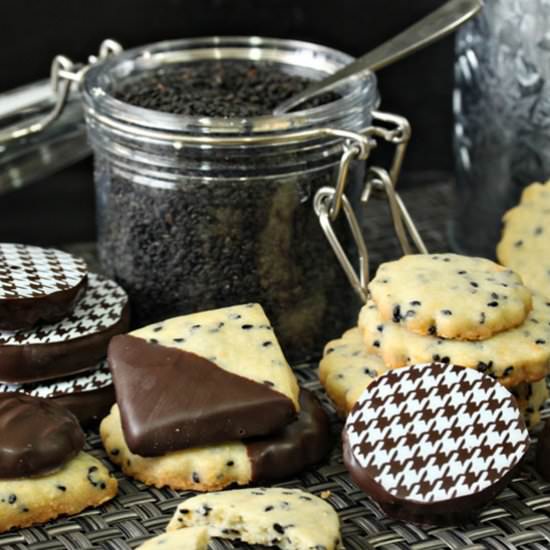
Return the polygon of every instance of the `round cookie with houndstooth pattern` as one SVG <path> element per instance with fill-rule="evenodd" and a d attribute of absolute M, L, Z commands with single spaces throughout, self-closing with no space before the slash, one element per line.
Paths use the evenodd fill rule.
<path fill-rule="evenodd" d="M 40 322 L 54 322 L 70 314 L 79 298 L 86 289 L 87 279 L 87 265 L 82 259 L 56 249 L 10 243 L 0 243 L 0 329 L 9 330 L 28 329 Z"/>
<path fill-rule="evenodd" d="M 354 481 L 378 503 L 389 516 L 424 524 L 450 524 L 464 521 L 489 502 L 501 491 L 526 453 L 529 445 L 529 435 L 512 395 L 495 380 L 474 370 L 441 363 L 432 363 L 388 371 L 373 382 L 361 396 L 348 417 L 344 430 L 344 461 Z"/>

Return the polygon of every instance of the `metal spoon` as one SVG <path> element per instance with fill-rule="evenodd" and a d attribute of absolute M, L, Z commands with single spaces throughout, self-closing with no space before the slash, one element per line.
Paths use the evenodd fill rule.
<path fill-rule="evenodd" d="M 303 102 L 323 92 L 329 91 L 338 85 L 344 80 L 367 70 L 374 71 L 393 63 L 406 56 L 440 39 L 450 33 L 479 12 L 482 6 L 482 0 L 451 0 L 430 14 L 404 31 L 333 74 L 308 86 L 305 90 L 285 101 L 274 110 L 275 115 L 283 114 L 291 110 Z"/>

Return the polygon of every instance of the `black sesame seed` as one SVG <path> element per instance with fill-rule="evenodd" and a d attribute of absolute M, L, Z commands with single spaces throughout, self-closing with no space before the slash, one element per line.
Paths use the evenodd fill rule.
<path fill-rule="evenodd" d="M 229 467 L 235 466 L 234 465 L 234 461 L 232 460 L 230 460 L 226 462 L 226 466 Z"/>
<path fill-rule="evenodd" d="M 154 332 L 158 332 L 162 330 L 163 327 L 161 326 L 156 326 L 158 327 L 154 327 L 153 330 Z"/>
<path fill-rule="evenodd" d="M 546 340 L 542 339 L 537 339 L 535 342 L 536 344 L 541 345 L 546 344 Z"/>
<path fill-rule="evenodd" d="M 483 325 L 486 321 L 486 315 L 483 311 L 480 315 L 480 324 Z"/>
<path fill-rule="evenodd" d="M 118 456 L 120 454 L 120 450 L 115 448 L 116 449 L 111 449 L 110 451 L 110 455 L 113 456 Z"/>
<path fill-rule="evenodd" d="M 421 306 L 421 302 L 417 300 L 414 300 L 410 302 L 410 304 L 411 306 L 416 307 Z"/>
<path fill-rule="evenodd" d="M 251 324 L 244 324 L 240 327 L 244 330 L 249 330 L 253 328 L 253 325 Z"/>
<path fill-rule="evenodd" d="M 429 335 L 435 335 L 436 333 L 436 327 L 433 325 L 429 327 L 428 332 Z"/>
<path fill-rule="evenodd" d="M 182 508 L 184 509 L 180 509 L 179 512 L 181 514 L 186 515 L 190 513 L 190 510 L 188 509 Z"/>
<path fill-rule="evenodd" d="M 493 308 L 498 307 L 499 303 L 497 301 L 493 301 L 488 303 L 487 304 L 488 307 L 492 307 Z"/>
<path fill-rule="evenodd" d="M 538 225 L 535 229 L 534 233 L 535 235 L 539 235 L 543 233 L 543 227 L 539 226 Z"/>
<path fill-rule="evenodd" d="M 158 340 L 154 338 L 150 338 L 148 341 L 150 342 L 148 343 L 154 344 L 158 344 L 159 342 Z"/>
<path fill-rule="evenodd" d="M 192 475 L 192 479 L 194 483 L 200 483 L 200 477 L 197 472 L 193 472 Z"/>
<path fill-rule="evenodd" d="M 478 283 L 477 283 L 473 281 L 471 281 L 470 284 L 472 287 L 477 288 L 479 287 Z"/>
<path fill-rule="evenodd" d="M 376 340 L 372 343 L 373 347 L 378 348 L 380 347 L 380 341 Z"/>
<path fill-rule="evenodd" d="M 400 322 L 401 318 L 401 312 L 399 304 L 393 307 L 393 314 L 392 318 L 393 322 L 398 323 Z"/>
<path fill-rule="evenodd" d="M 273 345 L 274 344 L 270 341 L 266 341 L 262 343 L 262 346 L 265 347 L 269 347 Z"/>
<path fill-rule="evenodd" d="M 384 329 L 384 326 L 381 324 L 377 326 L 377 331 L 382 333 Z"/>
<path fill-rule="evenodd" d="M 521 247 L 523 245 L 523 241 L 521 240 L 519 240 L 514 243 L 515 248 L 516 247 Z"/>
<path fill-rule="evenodd" d="M 274 523 L 273 525 L 273 529 L 278 533 L 280 534 L 284 534 L 285 532 L 285 528 L 278 523 Z"/>
<path fill-rule="evenodd" d="M 8 498 L 8 503 L 10 504 L 14 504 L 16 502 L 17 498 L 18 497 L 14 494 L 10 494 Z"/>
<path fill-rule="evenodd" d="M 178 343 L 183 343 L 185 342 L 185 338 L 177 337 L 179 338 L 173 338 L 173 342 Z"/>
<path fill-rule="evenodd" d="M 66 486 L 58 484 L 57 487 L 58 490 L 62 492 L 65 492 L 67 490 Z"/>
<path fill-rule="evenodd" d="M 446 316 L 450 316 L 452 315 L 452 311 L 448 309 L 443 309 L 445 310 L 441 310 L 441 313 Z"/>
<path fill-rule="evenodd" d="M 274 510 L 274 506 L 270 505 L 269 505 L 263 509 L 265 510 L 263 511 L 268 512 Z"/>

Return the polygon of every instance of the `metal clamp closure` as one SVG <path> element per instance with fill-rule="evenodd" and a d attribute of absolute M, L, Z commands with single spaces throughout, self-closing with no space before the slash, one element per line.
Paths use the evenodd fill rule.
<path fill-rule="evenodd" d="M 366 160 L 378 138 L 395 145 L 393 159 L 389 170 L 377 166 L 369 167 L 360 202 L 365 206 L 373 195 L 385 196 L 390 208 L 394 229 L 404 254 L 413 254 L 412 241 L 420 253 L 428 253 L 427 249 L 407 209 L 395 189 L 408 143 L 411 133 L 410 125 L 405 118 L 388 113 L 377 111 L 373 113 L 373 119 L 394 126 L 389 128 L 382 126 L 372 126 L 366 129 L 363 135 L 365 146 L 362 151 L 358 145 L 362 140 L 355 137 L 345 143 L 340 163 L 335 188 L 325 187 L 318 190 L 314 199 L 314 208 L 326 237 L 343 269 L 352 287 L 363 302 L 367 302 L 369 277 L 368 250 L 361 228 L 350 202 L 345 193 L 349 170 L 352 160 Z M 358 270 L 356 271 L 334 230 L 333 224 L 342 209 L 357 249 L 359 260 Z"/>
<path fill-rule="evenodd" d="M 59 55 L 53 59 L 50 72 L 50 80 L 55 101 L 52 110 L 39 121 L 23 127 L 17 126 L 0 132 L 0 144 L 41 132 L 60 117 L 67 102 L 73 84 L 80 84 L 87 69 L 93 64 L 110 56 L 121 52 L 123 48 L 120 44 L 110 38 L 101 43 L 98 56 L 89 55 L 88 64 L 75 64 L 67 56 Z"/>

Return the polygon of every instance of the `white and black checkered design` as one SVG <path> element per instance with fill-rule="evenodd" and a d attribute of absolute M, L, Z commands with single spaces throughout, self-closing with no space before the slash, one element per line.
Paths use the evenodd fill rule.
<path fill-rule="evenodd" d="M 43 398 L 51 398 L 66 395 L 83 393 L 101 389 L 112 385 L 112 378 L 106 361 L 102 361 L 96 369 L 86 373 L 64 378 L 42 382 L 27 384 L 8 384 L 0 383 L 0 393 L 22 393 Z"/>
<path fill-rule="evenodd" d="M 58 322 L 39 326 L 29 330 L 5 331 L 0 331 L 0 345 L 25 345 L 44 344 L 64 342 L 98 333 L 108 329 L 120 320 L 128 300 L 126 292 L 114 282 L 96 274 L 89 273 L 88 286 L 84 295 L 77 304 L 72 314 Z"/>
<path fill-rule="evenodd" d="M 8 243 L 0 243 L 0 299 L 12 299 L 35 298 L 74 288 L 81 283 L 87 272 L 87 266 L 84 260 L 67 253 L 55 249 Z"/>
<path fill-rule="evenodd" d="M 348 417 L 345 428 L 354 457 L 366 474 L 387 492 L 400 499 L 429 503 L 475 494 L 493 485 L 513 468 L 525 456 L 529 443 L 529 436 L 511 394 L 495 380 L 474 370 L 440 363 L 413 366 L 389 371 L 374 381 L 362 395 Z"/>

